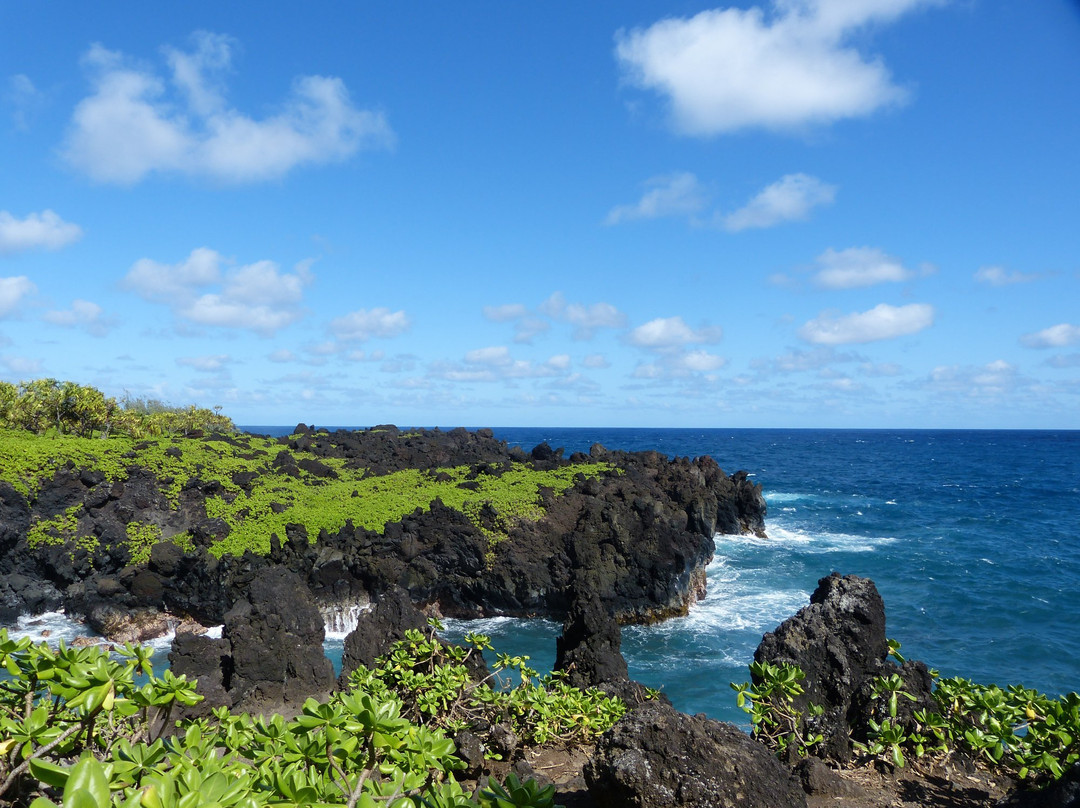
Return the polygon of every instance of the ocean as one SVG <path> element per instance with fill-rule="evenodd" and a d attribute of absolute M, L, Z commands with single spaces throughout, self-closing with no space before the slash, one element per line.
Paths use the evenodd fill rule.
<path fill-rule="evenodd" d="M 570 452 L 587 450 L 595 441 L 613 449 L 662 451 L 671 456 L 712 455 L 728 473 L 744 468 L 762 486 L 768 506 L 767 538 L 716 535 L 716 553 L 708 569 L 708 595 L 684 616 L 655 626 L 623 628 L 623 650 L 633 678 L 663 690 L 679 709 L 745 725 L 728 683 L 748 680 L 747 666 L 762 636 L 807 603 L 818 579 L 834 571 L 873 578 L 886 603 L 888 636 L 901 642 L 906 657 L 922 660 L 946 676 L 959 675 L 984 683 L 1019 683 L 1056 695 L 1080 688 L 1080 472 L 1080 431 L 1004 431 L 500 428 L 495 436 L 528 450 L 542 441 Z M 560 626 L 552 621 L 496 618 L 473 622 L 448 621 L 448 637 L 460 637 L 467 629 L 490 634 L 497 651 L 531 655 L 535 668 L 550 670 Z M 35 626 L 24 618 L 22 631 L 37 635 L 45 624 L 72 633 L 55 614 Z M 328 635 L 327 652 L 339 664 L 342 633 Z M 250 427 L 267 434 L 270 427 Z"/>

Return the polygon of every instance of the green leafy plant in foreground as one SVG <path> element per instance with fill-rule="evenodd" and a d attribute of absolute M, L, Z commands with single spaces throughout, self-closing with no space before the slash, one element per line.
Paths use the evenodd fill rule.
<path fill-rule="evenodd" d="M 416 712 L 416 699 L 401 699 L 382 679 L 354 677 L 353 687 L 322 702 L 310 698 L 295 719 L 232 713 L 223 707 L 209 717 L 172 726 L 169 717 L 176 704 L 193 705 L 200 700 L 192 683 L 167 671 L 159 678 L 153 674 L 150 649 L 127 646 L 114 657 L 99 647 L 72 649 L 12 639 L 0 628 L 0 663 L 11 678 L 0 680 L 0 802 L 33 808 L 50 808 L 58 798 L 66 808 L 260 808 L 264 806 L 343 806 L 359 808 L 554 808 L 554 789 L 509 775 L 503 783 L 491 780 L 474 795 L 467 794 L 454 776 L 463 766 L 440 725 L 450 723 L 422 709 L 426 724 L 411 720 L 404 714 Z M 451 658 L 468 656 L 468 650 L 446 651 Z M 488 647 L 485 639 L 476 634 L 473 647 Z M 563 714 L 562 724 L 575 724 L 576 716 Z M 446 663 L 436 663 L 430 670 L 435 675 Z M 144 684 L 136 684 L 136 673 L 147 677 Z"/>
<path fill-rule="evenodd" d="M 805 679 L 805 674 L 798 666 L 788 663 L 774 664 L 767 662 L 754 662 L 748 667 L 755 683 L 730 684 L 736 692 L 736 705 L 747 712 L 751 721 L 752 735 L 782 756 L 791 751 L 805 757 L 822 739 L 821 735 L 808 729 L 806 717 L 794 700 L 805 692 L 800 682 Z M 811 718 L 821 715 L 823 709 L 811 703 L 807 712 Z"/>

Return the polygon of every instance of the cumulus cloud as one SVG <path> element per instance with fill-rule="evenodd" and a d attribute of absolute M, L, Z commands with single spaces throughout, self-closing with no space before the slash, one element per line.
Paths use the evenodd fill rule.
<path fill-rule="evenodd" d="M 55 325 L 70 328 L 78 328 L 96 337 L 101 337 L 106 335 L 112 326 L 112 322 L 104 316 L 102 307 L 90 301 L 75 299 L 69 310 L 56 310 L 43 313 L 43 319 Z"/>
<path fill-rule="evenodd" d="M 753 128 L 785 130 L 862 116 L 905 101 L 909 93 L 895 83 L 881 59 L 863 53 L 852 43 L 853 35 L 872 23 L 886 23 L 911 10 L 933 4 L 937 0 L 774 0 L 766 12 L 762 7 L 711 9 L 689 18 L 669 18 L 644 28 L 616 33 L 616 55 L 626 83 L 658 93 L 669 102 L 673 126 L 682 134 L 706 136 Z"/>
<path fill-rule="evenodd" d="M 816 258 L 816 262 L 820 268 L 815 274 L 813 279 L 816 286 L 830 290 L 861 288 L 889 282 L 901 282 L 914 277 L 915 273 L 905 268 L 899 259 L 888 255 L 879 249 L 867 247 L 853 247 L 838 251 L 830 248 Z"/>
<path fill-rule="evenodd" d="M 1017 271 L 1009 271 L 999 266 L 984 266 L 977 270 L 974 277 L 977 282 L 997 287 L 1030 282 L 1038 280 L 1040 276 L 1035 273 L 1024 273 Z"/>
<path fill-rule="evenodd" d="M 507 346 L 490 346 L 469 351 L 465 354 L 463 362 L 436 362 L 429 365 L 428 376 L 450 382 L 494 382 L 501 381 L 512 382 L 522 379 L 534 379 L 558 377 L 567 375 L 571 366 L 570 356 L 563 354 L 554 355 L 542 362 L 514 358 Z"/>
<path fill-rule="evenodd" d="M 40 360 L 32 359 L 8 354 L 0 355 L 0 366 L 13 375 L 21 377 L 25 377 L 39 375 L 41 368 L 41 364 Z"/>
<path fill-rule="evenodd" d="M 540 306 L 540 312 L 554 319 L 568 323 L 574 327 L 572 338 L 580 340 L 591 339 L 597 329 L 604 328 L 619 328 L 625 324 L 626 316 L 614 306 L 604 301 L 587 305 L 579 303 L 567 303 L 562 293 L 556 292 Z"/>
<path fill-rule="evenodd" d="M 1063 347 L 1080 342 L 1080 326 L 1065 323 L 1061 323 L 1036 332 L 1024 335 L 1020 339 L 1021 344 L 1026 347 L 1039 349 L 1057 347 Z"/>
<path fill-rule="evenodd" d="M 37 291 L 36 286 L 25 276 L 10 277 L 0 278 L 0 317 L 6 317 L 16 311 L 24 297 Z"/>
<path fill-rule="evenodd" d="M 695 175 L 688 172 L 681 172 L 652 178 L 646 182 L 646 191 L 636 203 L 617 206 L 610 211 L 605 220 L 605 224 L 612 225 L 628 221 L 694 214 L 706 205 L 706 197 Z"/>
<path fill-rule="evenodd" d="M 190 357 L 179 357 L 175 360 L 177 365 L 183 367 L 188 367 L 201 372 L 219 372 L 226 368 L 231 361 L 231 357 L 224 354 L 208 355 Z"/>
<path fill-rule="evenodd" d="M 596 353 L 585 356 L 581 364 L 585 367 L 591 369 L 605 369 L 611 366 L 610 363 L 603 354 Z"/>
<path fill-rule="evenodd" d="M 40 213 L 32 213 L 19 220 L 7 211 L 0 211 L 0 254 L 8 254 L 38 248 L 50 250 L 57 250 L 80 239 L 83 234 L 82 228 L 77 225 L 63 221 L 54 211 L 46 209 Z"/>
<path fill-rule="evenodd" d="M 528 312 L 527 308 L 522 304 L 505 304 L 496 306 L 487 306 L 483 307 L 483 313 L 485 318 L 494 322 L 506 322 L 515 320 L 524 317 Z"/>
<path fill-rule="evenodd" d="M 687 325 L 680 315 L 666 318 L 657 318 L 633 329 L 627 338 L 631 345 L 651 350 L 664 351 L 679 349 L 691 344 L 711 343 L 718 342 L 722 337 L 722 330 L 718 327 L 705 327 L 698 329 L 693 329 Z"/>
<path fill-rule="evenodd" d="M 140 259 L 132 267 L 120 285 L 148 301 L 168 305 L 177 317 L 190 323 L 217 327 L 247 329 L 267 337 L 300 319 L 303 290 L 313 279 L 309 262 L 300 262 L 293 273 L 284 273 L 275 262 L 265 260 L 246 265 L 227 267 L 226 259 L 210 248 L 196 248 L 185 260 L 175 264 L 165 264 L 149 259 Z M 216 291 L 205 290 L 213 286 L 221 287 Z"/>
<path fill-rule="evenodd" d="M 32 80 L 24 74 L 15 74 L 8 79 L 5 97 L 11 107 L 14 125 L 17 131 L 29 131 L 32 123 L 45 104 L 45 95 L 37 88 Z"/>
<path fill-rule="evenodd" d="M 869 311 L 842 315 L 827 313 L 806 323 L 798 332 L 801 338 L 816 344 L 829 345 L 859 344 L 896 338 L 917 333 L 933 325 L 935 313 L 932 305 L 915 303 L 897 307 L 881 303 Z"/>
<path fill-rule="evenodd" d="M 376 337 L 393 337 L 405 332 L 411 325 L 411 321 L 403 310 L 392 312 L 386 307 L 379 307 L 368 310 L 360 309 L 335 319 L 330 324 L 330 330 L 336 339 L 349 342 L 364 341 Z"/>
<path fill-rule="evenodd" d="M 394 135 L 382 114 L 355 107 L 341 78 L 305 75 L 295 79 L 289 95 L 273 115 L 257 120 L 228 105 L 223 77 L 231 65 L 234 42 L 221 34 L 198 32 L 192 36 L 193 50 L 163 49 L 170 73 L 167 80 L 148 68 L 130 63 L 123 55 L 95 44 L 82 60 L 91 78 L 92 92 L 76 106 L 62 155 L 70 165 L 100 182 L 134 184 L 153 172 L 199 176 L 233 184 L 279 178 L 301 164 L 340 162 L 366 147 L 390 146 Z"/>
<path fill-rule="evenodd" d="M 1023 381 L 1020 377 L 1015 366 L 1004 360 L 999 359 L 981 366 L 962 366 L 956 365 L 935 367 L 922 382 L 920 386 L 944 393 L 957 393 L 972 397 L 1004 394 L 1017 388 Z"/>
<path fill-rule="evenodd" d="M 837 188 L 807 174 L 797 173 L 786 175 L 760 192 L 743 207 L 736 211 L 720 218 L 720 225 L 731 233 L 753 228 L 768 228 L 789 221 L 806 220 L 814 208 L 833 203 Z"/>
<path fill-rule="evenodd" d="M 552 322 L 564 322 L 573 326 L 572 339 L 587 340 L 592 338 L 597 330 L 603 328 L 619 328 L 625 325 L 626 316 L 610 303 L 601 302 L 591 304 L 569 303 L 561 292 L 556 291 L 533 311 L 522 304 L 508 304 L 483 307 L 483 313 L 486 319 L 495 322 L 513 322 L 515 327 L 515 342 L 528 343 L 535 336 L 549 330 Z"/>

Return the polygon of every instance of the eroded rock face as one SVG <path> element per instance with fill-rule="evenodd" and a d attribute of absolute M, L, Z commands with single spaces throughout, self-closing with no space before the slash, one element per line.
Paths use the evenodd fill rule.
<path fill-rule="evenodd" d="M 628 680 L 627 664 L 621 652 L 621 630 L 617 622 L 594 594 L 582 594 L 576 598 L 564 623 L 562 635 L 556 639 L 556 655 L 554 670 L 567 671 L 569 684 L 583 689 L 608 683 L 622 683 Z"/>
<path fill-rule="evenodd" d="M 231 643 L 233 671 L 230 690 L 235 708 L 253 712 L 260 712 L 274 709 L 279 705 L 298 707 L 309 696 L 328 693 L 334 684 L 333 667 L 322 651 L 325 634 L 321 615 L 307 586 L 296 574 L 279 567 L 268 567 L 253 580 L 247 595 L 236 603 L 225 616 L 223 637 Z"/>
<path fill-rule="evenodd" d="M 198 712 L 220 705 L 254 713 L 295 713 L 307 697 L 325 697 L 334 685 L 333 666 L 323 653 L 324 629 L 321 616 L 308 588 L 296 574 L 280 567 L 263 567 L 258 570 L 244 596 L 239 599 L 225 616 L 222 639 L 216 640 L 178 632 L 169 659 L 174 672 L 199 679 L 199 691 L 207 699 Z"/>
<path fill-rule="evenodd" d="M 369 611 L 360 614 L 357 618 L 357 627 L 345 637 L 339 686 L 344 689 L 351 673 L 359 667 L 373 667 L 377 658 L 387 653 L 393 643 L 404 638 L 405 632 L 410 629 L 423 630 L 427 628 L 426 617 L 412 602 L 407 593 L 398 587 L 385 593 L 377 600 Z"/>
<path fill-rule="evenodd" d="M 631 712 L 599 739 L 595 753 L 584 769 L 589 792 L 600 808 L 783 808 L 807 805 L 805 796 L 796 778 L 772 755 L 735 726 L 698 716 L 688 716 L 660 703 L 650 703 Z"/>
<path fill-rule="evenodd" d="M 888 650 L 885 629 L 885 611 L 882 599 L 872 580 L 852 575 L 842 576 L 836 572 L 820 580 L 809 604 L 764 637 L 754 656 L 756 661 L 796 664 L 806 675 L 803 695 L 796 698 L 796 704 L 804 712 L 810 702 L 824 707 L 824 714 L 813 721 L 813 728 L 824 735 L 824 743 L 815 748 L 815 754 L 842 762 L 851 760 L 851 739 L 865 741 L 873 682 L 878 677 L 898 673 L 904 678 L 907 691 L 916 697 L 916 701 L 901 700 L 901 722 L 914 710 L 932 706 L 930 677 L 923 663 L 908 661 L 902 668 L 887 660 Z"/>

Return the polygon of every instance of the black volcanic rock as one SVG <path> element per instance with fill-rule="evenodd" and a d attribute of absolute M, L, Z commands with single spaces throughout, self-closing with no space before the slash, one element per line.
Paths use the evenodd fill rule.
<path fill-rule="evenodd" d="M 806 806 L 806 797 L 797 780 L 768 750 L 734 726 L 700 716 L 689 716 L 660 703 L 651 703 L 632 711 L 600 738 L 584 772 L 589 791 L 598 808 L 794 808 Z"/>
<path fill-rule="evenodd" d="M 334 685 L 333 668 L 323 651 L 324 629 L 321 615 L 306 585 L 296 574 L 279 567 L 269 567 L 260 571 L 252 581 L 246 596 L 235 603 L 225 616 L 223 636 L 231 646 L 232 670 L 229 691 L 234 708 L 252 712 L 265 712 L 295 709 L 309 696 L 328 693 Z"/>
<path fill-rule="evenodd" d="M 875 678 L 897 673 L 905 680 L 906 691 L 917 698 L 914 702 L 902 698 L 898 716 L 903 723 L 915 709 L 933 708 L 930 677 L 925 665 L 910 660 L 900 667 L 888 660 L 884 603 L 872 580 L 852 575 L 842 576 L 835 572 L 820 580 L 809 604 L 764 637 L 754 656 L 756 661 L 796 664 L 807 675 L 803 683 L 804 693 L 795 700 L 799 709 L 805 711 L 809 702 L 824 707 L 824 715 L 812 720 L 814 729 L 823 734 L 825 742 L 814 748 L 814 754 L 846 763 L 851 759 L 851 739 L 865 741 L 868 728 L 867 719 L 872 715 L 871 692 Z"/>
<path fill-rule="evenodd" d="M 556 639 L 556 655 L 554 670 L 568 672 L 568 682 L 575 687 L 586 688 L 607 683 L 619 683 L 628 681 L 627 664 L 621 652 L 621 630 L 617 622 L 602 605 L 598 598 L 594 594 L 578 596 L 574 602 L 564 623 L 562 635 Z"/>
<path fill-rule="evenodd" d="M 345 689 L 350 674 L 359 667 L 373 667 L 377 658 L 387 653 L 393 643 L 404 638 L 405 632 L 410 629 L 424 630 L 427 626 L 425 615 L 411 602 L 407 592 L 396 587 L 381 596 L 369 611 L 361 613 L 357 619 L 357 626 L 345 637 L 341 673 L 338 681 L 340 689 Z"/>

